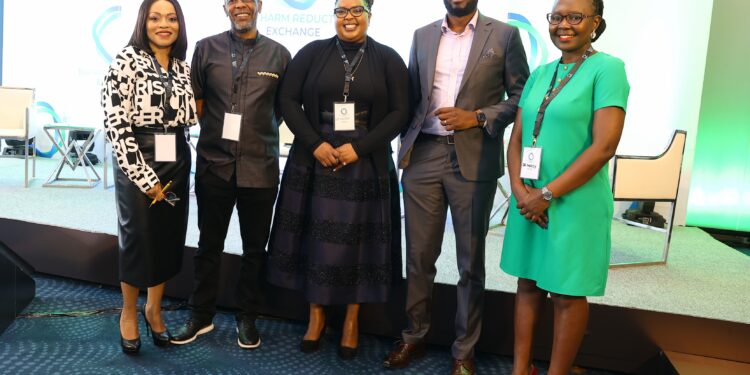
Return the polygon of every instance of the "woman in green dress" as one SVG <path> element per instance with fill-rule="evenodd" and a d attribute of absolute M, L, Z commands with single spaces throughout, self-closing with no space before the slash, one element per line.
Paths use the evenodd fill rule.
<path fill-rule="evenodd" d="M 540 67 L 529 78 L 521 98 L 508 150 L 508 165 L 513 195 L 503 249 L 501 267 L 505 272 L 518 277 L 515 314 L 514 375 L 528 374 L 536 371 L 531 364 L 531 351 L 535 325 L 548 293 L 554 305 L 554 337 L 549 374 L 568 374 L 583 337 L 588 319 L 588 305 L 586 296 L 600 296 L 604 294 L 609 261 L 611 221 L 613 213 L 613 202 L 608 173 L 608 162 L 615 153 L 623 128 L 629 88 L 623 62 L 616 58 L 593 49 L 592 44 L 605 30 L 602 0 L 557 0 L 548 16 L 550 37 L 562 53 L 561 59 Z"/>

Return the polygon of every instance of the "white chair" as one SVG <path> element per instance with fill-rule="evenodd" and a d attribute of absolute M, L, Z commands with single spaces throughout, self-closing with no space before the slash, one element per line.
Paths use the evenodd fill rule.
<path fill-rule="evenodd" d="M 657 261 L 612 264 L 611 267 L 616 267 L 640 265 L 666 264 L 670 245 L 675 209 L 679 188 L 682 163 L 686 140 L 686 130 L 675 130 L 669 144 L 663 153 L 657 156 L 630 156 L 616 155 L 614 159 L 614 167 L 612 189 L 614 201 L 640 201 L 665 202 L 669 204 L 670 208 L 666 229 L 659 228 L 619 218 L 616 219 L 632 225 L 661 232 L 665 234 L 664 244 L 661 259 Z"/>
<path fill-rule="evenodd" d="M 4 87 L 0 86 L 0 139 L 24 141 L 24 151 L 22 155 L 11 155 L 2 157 L 22 158 L 25 162 L 24 187 L 29 187 L 29 176 L 28 169 L 29 159 L 32 159 L 32 178 L 35 177 L 35 162 L 36 152 L 35 141 L 30 142 L 29 131 L 34 108 L 35 94 L 34 89 L 28 88 L 22 88 Z M 30 145 L 32 148 L 32 154 L 28 153 Z"/>

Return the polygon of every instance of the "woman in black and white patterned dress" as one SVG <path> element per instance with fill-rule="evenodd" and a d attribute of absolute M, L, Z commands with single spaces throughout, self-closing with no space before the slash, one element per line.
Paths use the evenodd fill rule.
<path fill-rule="evenodd" d="M 177 0 L 144 0 L 140 8 L 137 23 L 127 47 L 119 53 L 112 63 L 104 80 L 102 92 L 102 104 L 105 114 L 104 127 L 117 161 L 114 171 L 119 227 L 119 275 L 123 297 L 123 307 L 120 319 L 121 350 L 129 354 L 138 353 L 140 346 L 138 327 L 137 297 L 141 288 L 148 288 L 147 303 L 141 311 L 156 345 L 165 346 L 169 341 L 169 333 L 163 321 L 160 308 L 165 282 L 180 272 L 188 218 L 188 196 L 191 153 L 185 133 L 188 127 L 197 123 L 196 107 L 190 81 L 190 70 L 185 61 L 187 42 L 183 12 Z"/>

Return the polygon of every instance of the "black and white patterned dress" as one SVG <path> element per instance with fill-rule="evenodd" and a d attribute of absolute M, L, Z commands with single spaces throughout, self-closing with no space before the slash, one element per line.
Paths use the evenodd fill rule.
<path fill-rule="evenodd" d="M 172 93 L 170 103 L 166 103 L 167 92 L 158 72 L 159 68 L 148 52 L 129 46 L 116 56 L 104 78 L 101 103 L 105 113 L 104 128 L 117 162 L 114 168 L 119 227 L 118 232 L 120 256 L 119 260 L 120 280 L 134 286 L 142 288 L 159 285 L 178 273 L 181 267 L 188 217 L 188 194 L 191 154 L 185 133 L 186 128 L 197 123 L 196 106 L 190 80 L 190 69 L 185 61 L 171 59 L 168 69 L 162 69 L 163 79 L 167 80 L 169 70 L 171 74 Z M 155 162 L 155 137 L 156 133 L 170 133 L 176 136 L 176 162 Z M 161 201 L 150 208 L 151 201 L 145 193 L 159 183 L 166 185 L 169 181 L 176 196 L 180 198 L 173 207 Z M 171 107 L 175 111 L 166 111 Z"/>

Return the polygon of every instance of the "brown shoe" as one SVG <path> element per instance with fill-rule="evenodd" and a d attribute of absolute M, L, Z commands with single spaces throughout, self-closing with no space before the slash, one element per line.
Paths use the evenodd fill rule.
<path fill-rule="evenodd" d="M 475 375 L 475 368 L 473 359 L 466 359 L 464 360 L 454 359 L 453 366 L 451 371 L 451 375 Z"/>
<path fill-rule="evenodd" d="M 383 361 L 383 367 L 390 369 L 401 369 L 407 367 L 412 360 L 418 359 L 424 356 L 426 352 L 424 343 L 410 344 L 399 341 L 393 351 L 390 352 Z"/>

